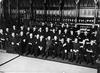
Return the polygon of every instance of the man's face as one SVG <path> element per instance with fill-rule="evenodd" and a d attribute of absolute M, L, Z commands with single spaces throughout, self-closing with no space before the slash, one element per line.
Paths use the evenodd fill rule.
<path fill-rule="evenodd" d="M 49 36 L 46 38 L 49 40 L 51 40 L 51 37 Z"/>
<path fill-rule="evenodd" d="M 16 28 L 14 24 L 13 27 L 14 31 Z"/>
<path fill-rule="evenodd" d="M 61 34 L 61 30 L 59 30 L 59 34 Z"/>
<path fill-rule="evenodd" d="M 48 27 L 46 27 L 46 32 L 48 32 Z"/>
<path fill-rule="evenodd" d="M 54 40 L 56 41 L 57 40 L 57 36 L 54 36 Z"/>
<path fill-rule="evenodd" d="M 67 38 L 67 42 L 69 43 L 70 42 L 70 38 Z"/>
<path fill-rule="evenodd" d="M 21 30 L 20 35 L 23 36 L 23 31 L 22 32 Z"/>
<path fill-rule="evenodd" d="M 9 32 L 9 28 L 6 28 L 6 31 Z"/>
<path fill-rule="evenodd" d="M 36 38 L 39 39 L 39 34 L 38 35 L 37 33 Z"/>
<path fill-rule="evenodd" d="M 76 39 L 75 37 L 75 43 L 79 42 L 78 41 L 77 37 Z"/>
<path fill-rule="evenodd" d="M 11 37 L 15 37 L 15 33 L 10 34 L 13 36 Z"/>
<path fill-rule="evenodd" d="M 24 27 L 23 26 L 19 27 L 21 28 L 22 31 Z"/>
<path fill-rule="evenodd" d="M 33 36 L 32 32 L 31 34 L 30 32 L 30 38 L 34 37 Z"/>
<path fill-rule="evenodd" d="M 36 29 L 36 27 L 34 27 L 33 30 L 34 32 Z"/>
<path fill-rule="evenodd" d="M 65 29 L 64 32 L 67 33 L 67 29 Z"/>
<path fill-rule="evenodd" d="M 28 27 L 27 30 L 30 31 L 30 27 Z"/>

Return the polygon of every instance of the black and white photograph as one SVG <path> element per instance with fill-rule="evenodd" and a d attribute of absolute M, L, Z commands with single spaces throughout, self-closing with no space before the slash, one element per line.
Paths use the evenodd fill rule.
<path fill-rule="evenodd" d="M 100 73 L 100 0 L 0 0 L 0 73 Z"/>

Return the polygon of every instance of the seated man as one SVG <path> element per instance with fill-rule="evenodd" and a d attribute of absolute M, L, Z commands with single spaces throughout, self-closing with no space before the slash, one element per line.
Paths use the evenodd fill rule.
<path fill-rule="evenodd" d="M 53 49 L 52 45 L 52 41 L 50 36 L 49 35 L 46 39 L 46 47 L 45 51 L 46 55 L 45 58 L 47 58 L 47 57 L 52 55 L 52 49 Z"/>

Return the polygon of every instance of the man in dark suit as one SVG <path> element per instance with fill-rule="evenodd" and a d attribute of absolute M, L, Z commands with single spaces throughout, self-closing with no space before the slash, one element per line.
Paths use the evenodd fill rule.
<path fill-rule="evenodd" d="M 39 42 L 40 35 L 39 34 L 35 35 L 36 39 L 35 38 L 35 43 L 34 47 L 35 45 L 34 50 L 34 56 L 36 57 L 40 55 L 39 43 L 40 41 Z"/>
<path fill-rule="evenodd" d="M 51 37 L 49 35 L 46 40 L 46 47 L 45 51 L 46 55 L 45 58 L 49 57 L 47 56 L 52 56 L 53 51 L 51 50 L 53 49 Z"/>
<path fill-rule="evenodd" d="M 43 58 L 45 54 L 46 43 L 45 39 L 43 35 L 41 35 L 39 40 L 39 44 L 40 54 Z"/>
<path fill-rule="evenodd" d="M 79 52 L 80 45 L 78 39 L 79 38 L 75 38 L 74 42 L 73 43 L 73 51 L 74 55 L 73 53 L 73 59 L 77 61 L 78 60 Z"/>

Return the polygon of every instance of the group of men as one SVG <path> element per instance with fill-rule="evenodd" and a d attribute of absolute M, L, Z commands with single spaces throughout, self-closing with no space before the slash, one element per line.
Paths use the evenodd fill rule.
<path fill-rule="evenodd" d="M 87 29 L 85 30 L 77 26 L 71 26 L 70 24 L 64 23 L 60 23 L 58 26 L 57 23 L 45 23 L 41 22 L 43 23 L 39 23 L 39 25 L 27 26 L 24 25 L 17 29 L 17 25 L 13 25 L 12 27 L 8 28 L 7 27 L 2 29 L 1 27 L 0 32 L 0 37 L 1 35 L 0 42 L 4 43 L 3 44 L 3 48 L 7 48 L 5 49 L 8 50 L 12 51 L 13 53 L 17 53 L 21 55 L 31 55 L 36 57 L 41 56 L 44 58 L 52 57 L 53 58 L 61 58 L 63 60 L 68 60 L 72 62 L 75 61 L 76 63 L 80 63 L 84 62 L 88 64 L 89 63 L 94 64 L 97 58 L 97 53 L 98 45 L 96 37 L 97 37 L 98 31 L 97 32 L 98 27 L 97 26 L 93 26 L 91 29 Z M 9 46 L 9 49 L 8 48 Z"/>

